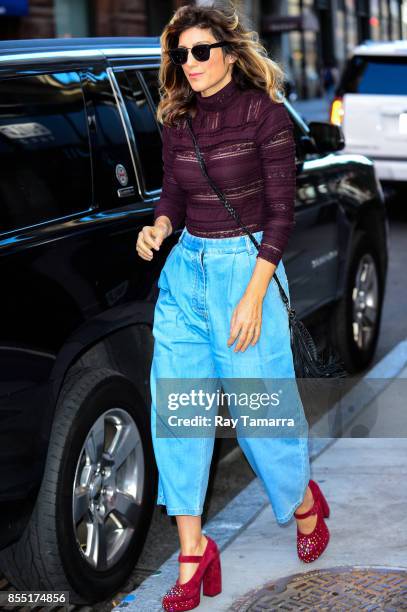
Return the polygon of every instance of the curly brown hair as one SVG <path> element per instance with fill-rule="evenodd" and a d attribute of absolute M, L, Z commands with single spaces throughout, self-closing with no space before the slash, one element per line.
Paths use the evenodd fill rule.
<path fill-rule="evenodd" d="M 232 54 L 237 58 L 234 64 L 232 77 L 240 89 L 257 88 L 266 91 L 274 102 L 283 102 L 281 94 L 284 90 L 285 75 L 281 65 L 268 57 L 266 48 L 260 43 L 258 33 L 245 24 L 245 20 L 232 3 L 217 7 L 216 2 L 211 5 L 201 6 L 189 5 L 178 8 L 164 29 L 160 38 L 162 57 L 159 73 L 160 95 L 161 99 L 157 108 L 157 120 L 162 124 L 172 126 L 180 119 L 196 107 L 195 99 L 196 95 L 185 77 L 182 68 L 173 64 L 168 54 L 169 49 L 177 47 L 180 33 L 192 26 L 210 30 L 216 41 L 224 40 L 230 44 L 222 48 L 223 55 Z"/>

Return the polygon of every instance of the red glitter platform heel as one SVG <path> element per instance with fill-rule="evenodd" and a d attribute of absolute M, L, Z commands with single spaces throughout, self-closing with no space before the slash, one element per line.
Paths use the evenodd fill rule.
<path fill-rule="evenodd" d="M 294 512 L 294 516 L 299 519 L 302 519 L 317 513 L 317 521 L 314 530 L 308 534 L 301 533 L 297 526 L 297 550 L 299 558 L 306 563 L 314 561 L 321 555 L 328 545 L 330 534 L 328 528 L 325 523 L 324 518 L 328 518 L 330 513 L 329 506 L 317 483 L 313 480 L 309 480 L 309 486 L 313 496 L 314 502 L 312 508 L 308 511 L 304 513 Z"/>
<path fill-rule="evenodd" d="M 188 562 L 199 563 L 195 573 L 190 580 L 180 585 L 178 577 L 175 584 L 164 596 L 162 602 L 163 609 L 169 612 L 187 611 L 195 608 L 199 606 L 200 600 L 201 582 L 203 582 L 203 595 L 208 596 L 217 596 L 221 591 L 221 568 L 219 551 L 215 541 L 208 536 L 205 536 L 208 541 L 203 555 L 178 555 L 178 562 Z"/>

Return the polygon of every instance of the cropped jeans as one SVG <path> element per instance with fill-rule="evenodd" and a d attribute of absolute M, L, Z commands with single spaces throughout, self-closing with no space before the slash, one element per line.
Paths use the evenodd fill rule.
<path fill-rule="evenodd" d="M 209 238 L 194 236 L 185 227 L 169 255 L 158 279 L 159 295 L 155 308 L 153 329 L 154 349 L 150 378 L 152 403 L 151 410 L 151 427 L 153 447 L 159 474 L 157 504 L 166 506 L 167 515 L 202 515 L 214 445 L 214 436 L 186 437 L 157 435 L 157 399 L 157 381 L 162 378 L 177 379 L 201 378 L 217 380 L 232 379 L 271 379 L 291 379 L 291 384 L 296 386 L 287 310 L 281 298 L 276 281 L 271 279 L 263 303 L 260 337 L 255 345 L 249 344 L 245 351 L 234 352 L 237 341 L 229 347 L 227 343 L 233 311 L 242 297 L 252 275 L 256 262 L 257 250 L 247 235 L 224 238 Z M 302 419 L 301 436 L 237 436 L 238 442 L 246 458 L 263 485 L 278 523 L 287 523 L 303 500 L 310 476 L 308 445 L 308 426 L 298 392 L 296 393 L 297 411 Z M 289 299 L 289 287 L 283 262 L 281 259 L 275 271 Z M 260 244 L 262 237 L 262 230 L 253 234 Z"/>

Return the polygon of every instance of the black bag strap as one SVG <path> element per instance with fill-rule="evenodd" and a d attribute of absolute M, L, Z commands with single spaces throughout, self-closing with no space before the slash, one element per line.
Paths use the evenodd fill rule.
<path fill-rule="evenodd" d="M 222 192 L 217 187 L 207 173 L 206 166 L 194 134 L 192 126 L 192 119 L 189 113 L 186 117 L 189 130 L 193 139 L 196 155 L 202 172 L 221 201 L 229 213 L 235 220 L 240 227 L 244 230 L 259 251 L 260 246 L 258 242 L 252 234 L 242 222 L 238 213 L 228 201 Z M 272 278 L 274 278 L 277 283 L 281 297 L 287 309 L 290 316 L 291 317 L 295 316 L 295 310 L 290 307 L 288 298 L 278 278 L 276 273 L 274 273 Z"/>

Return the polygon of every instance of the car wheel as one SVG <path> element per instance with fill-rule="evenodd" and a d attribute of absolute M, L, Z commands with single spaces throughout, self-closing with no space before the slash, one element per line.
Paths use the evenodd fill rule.
<path fill-rule="evenodd" d="M 371 241 L 364 232 L 358 231 L 352 245 L 343 296 L 334 307 L 330 322 L 330 333 L 332 342 L 349 373 L 356 373 L 367 367 L 373 358 L 377 343 L 380 325 L 384 292 L 384 285 L 380 274 L 379 257 Z"/>
<path fill-rule="evenodd" d="M 0 567 L 15 587 L 24 590 L 69 590 L 71 603 L 93 603 L 111 596 L 123 585 L 134 567 L 144 542 L 153 509 L 156 474 L 150 435 L 150 414 L 133 384 L 121 374 L 106 368 L 96 370 L 84 368 L 69 377 L 64 384 L 58 402 L 52 428 L 44 475 L 32 516 L 20 540 L 1 552 Z"/>

